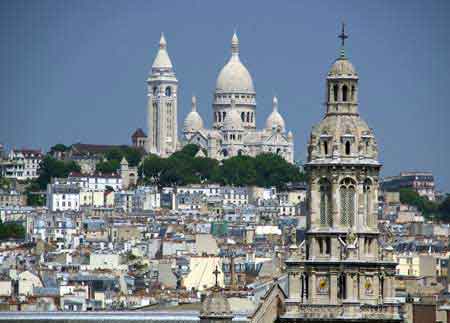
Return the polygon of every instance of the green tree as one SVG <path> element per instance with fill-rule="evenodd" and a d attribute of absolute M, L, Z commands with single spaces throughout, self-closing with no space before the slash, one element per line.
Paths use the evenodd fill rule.
<path fill-rule="evenodd" d="M 116 160 L 110 160 L 106 161 L 100 162 L 96 164 L 96 170 L 97 172 L 106 173 L 113 173 L 117 171 L 120 167 L 120 162 Z"/>
<path fill-rule="evenodd" d="M 39 189 L 43 190 L 46 189 L 47 184 L 51 182 L 51 178 L 66 178 L 70 172 L 80 172 L 80 166 L 73 161 L 63 161 L 57 160 L 49 155 L 46 155 L 40 163 L 39 176 L 37 180 L 37 184 L 39 185 Z"/>
<path fill-rule="evenodd" d="M 10 238 L 19 239 L 23 239 L 25 236 L 26 231 L 23 225 L 16 223 L 10 223 L 4 224 L 0 219 L 0 240 L 8 239 Z"/>
<path fill-rule="evenodd" d="M 144 177 L 146 184 L 156 185 L 160 186 L 160 177 L 162 172 L 164 168 L 164 160 L 158 156 L 154 154 L 150 154 L 143 162 L 139 170 L 140 177 Z"/>
<path fill-rule="evenodd" d="M 57 144 L 53 146 L 50 149 L 50 153 L 55 152 L 64 152 L 70 150 L 70 147 L 63 144 Z"/>

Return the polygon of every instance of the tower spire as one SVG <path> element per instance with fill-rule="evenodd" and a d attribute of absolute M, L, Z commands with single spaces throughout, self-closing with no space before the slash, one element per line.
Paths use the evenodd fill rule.
<path fill-rule="evenodd" d="M 195 95 L 193 95 L 192 98 L 191 103 L 192 111 L 196 111 L 197 109 L 197 100 Z"/>
<path fill-rule="evenodd" d="M 278 100 L 276 96 L 274 96 L 273 99 L 273 111 L 278 111 Z"/>
<path fill-rule="evenodd" d="M 345 41 L 348 37 L 348 36 L 345 32 L 345 22 L 342 22 L 341 32 L 338 36 L 341 40 L 341 52 L 340 56 L 341 58 L 345 58 Z"/>
<path fill-rule="evenodd" d="M 237 36 L 236 29 L 233 34 L 232 40 L 231 43 L 231 47 L 232 55 L 234 56 L 238 56 L 239 54 L 239 40 Z"/>
<path fill-rule="evenodd" d="M 159 45 L 161 49 L 166 49 L 167 45 L 167 43 L 164 36 L 164 34 L 162 31 L 161 35 Z"/>

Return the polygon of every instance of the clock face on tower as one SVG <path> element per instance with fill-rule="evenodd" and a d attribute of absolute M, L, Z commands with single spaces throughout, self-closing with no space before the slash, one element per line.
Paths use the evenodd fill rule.
<path fill-rule="evenodd" d="M 328 277 L 324 276 L 320 277 L 318 277 L 317 284 L 317 293 L 320 294 L 328 294 L 329 290 L 329 282 Z"/>

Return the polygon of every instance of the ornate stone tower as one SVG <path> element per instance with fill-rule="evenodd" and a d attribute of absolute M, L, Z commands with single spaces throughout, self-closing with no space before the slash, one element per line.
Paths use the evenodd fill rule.
<path fill-rule="evenodd" d="M 380 245 L 377 223 L 377 210 L 379 173 L 381 165 L 377 159 L 378 151 L 374 133 L 360 117 L 358 110 L 358 73 L 344 54 L 344 42 L 347 37 L 343 27 L 341 35 L 342 49 L 340 57 L 336 60 L 327 76 L 327 100 L 325 116 L 319 124 L 313 127 L 308 148 L 308 160 L 305 167 L 309 177 L 307 234 L 299 249 L 294 246 L 292 255 L 286 262 L 288 274 L 288 298 L 286 302 L 286 312 L 281 319 L 282 322 L 309 322 L 327 319 L 327 322 L 352 321 L 360 322 L 379 321 L 397 322 L 401 320 L 397 303 L 393 300 L 394 288 L 395 263 L 392 258 L 392 248 Z"/>
<path fill-rule="evenodd" d="M 202 308 L 200 314 L 200 323 L 231 323 L 234 316 L 231 310 L 230 305 L 226 297 L 222 293 L 218 284 L 218 274 L 220 273 L 217 267 L 213 273 L 214 273 L 216 277 L 216 283 L 212 290 L 211 294 L 206 297 L 202 305 Z"/>
<path fill-rule="evenodd" d="M 178 142 L 177 129 L 177 95 L 178 81 L 175 75 L 171 61 L 167 51 L 167 43 L 162 33 L 159 45 L 159 49 L 152 66 L 151 74 L 147 80 L 148 88 L 148 136 L 146 148 L 146 152 L 157 154 L 163 157 L 169 156 L 176 151 Z"/>

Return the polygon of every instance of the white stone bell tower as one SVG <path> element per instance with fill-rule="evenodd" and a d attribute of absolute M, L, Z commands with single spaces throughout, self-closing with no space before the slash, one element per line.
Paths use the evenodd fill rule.
<path fill-rule="evenodd" d="M 177 129 L 177 97 L 178 81 L 174 72 L 170 58 L 167 51 L 167 43 L 162 33 L 159 44 L 159 49 L 152 66 L 151 74 L 147 80 L 148 88 L 148 135 L 146 149 L 148 153 L 156 154 L 162 157 L 167 157 L 176 151 L 178 142 Z"/>

